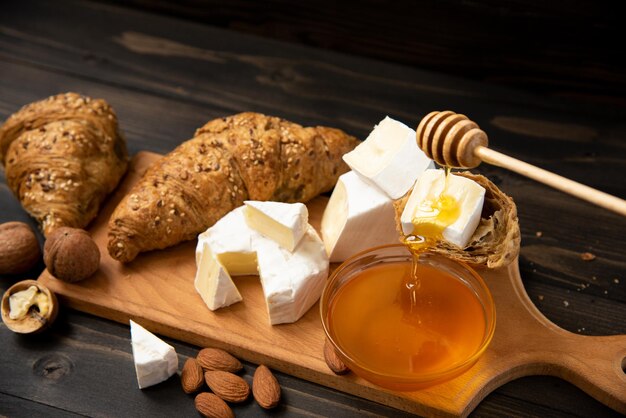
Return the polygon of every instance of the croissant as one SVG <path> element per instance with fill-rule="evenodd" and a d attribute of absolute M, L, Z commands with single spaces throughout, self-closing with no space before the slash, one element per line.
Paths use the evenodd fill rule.
<path fill-rule="evenodd" d="M 486 177 L 465 171 L 453 174 L 468 178 L 476 182 L 485 188 L 486 192 L 480 222 L 466 247 L 462 249 L 441 240 L 433 247 L 429 251 L 443 255 L 449 258 L 464 262 L 471 265 L 492 268 L 499 268 L 507 265 L 516 258 L 519 253 L 521 239 L 516 206 L 512 198 L 504 193 Z M 394 202 L 397 230 L 402 231 L 400 224 L 400 217 L 408 199 L 408 194 Z"/>
<path fill-rule="evenodd" d="M 97 214 L 103 200 L 116 186 L 127 168 L 128 160 L 125 142 L 118 130 L 117 119 L 113 110 L 103 99 L 96 100 L 74 93 L 65 93 L 26 105 L 16 113 L 10 116 L 0 128 L 0 160 L 4 166 L 8 186 L 18 198 L 25 209 L 38 220 L 45 236 L 60 226 L 84 228 Z"/>
<path fill-rule="evenodd" d="M 356 146 L 358 140 L 337 129 L 322 127 L 305 127 L 279 118 L 248 112 L 211 121 L 196 131 L 195 137 L 185 142 L 149 168 L 140 180 L 120 202 L 109 220 L 108 251 L 112 257 L 122 262 L 130 262 L 140 252 L 165 248 L 196 237 L 231 210 L 243 204 L 243 200 L 270 200 L 292 202 L 310 200 L 318 194 L 333 188 L 339 176 L 349 169 L 341 157 Z"/>

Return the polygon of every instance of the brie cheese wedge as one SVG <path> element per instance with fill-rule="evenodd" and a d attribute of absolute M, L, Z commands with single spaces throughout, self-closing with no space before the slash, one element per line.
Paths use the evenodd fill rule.
<path fill-rule="evenodd" d="M 419 148 L 416 141 L 416 132 L 407 126 L 386 116 L 373 130 L 367 138 L 352 151 L 343 156 L 344 161 L 358 174 L 381 189 L 392 199 L 398 199 L 407 193 L 414 184 L 418 176 L 427 168 L 435 168 L 434 164 Z"/>
<path fill-rule="evenodd" d="M 308 225 L 307 231 L 293 253 L 269 240 L 260 241 L 257 246 L 260 278 L 266 302 L 270 324 L 292 323 L 302 317 L 320 297 L 329 272 L 329 261 L 322 241 L 312 226 Z"/>
<path fill-rule="evenodd" d="M 420 176 L 411 193 L 401 217 L 402 230 L 405 235 L 413 234 L 414 227 L 413 220 L 417 217 L 421 223 L 435 222 L 437 213 L 432 204 L 445 190 L 445 194 L 455 199 L 459 207 L 459 217 L 442 231 L 442 236 L 444 240 L 461 248 L 465 247 L 479 224 L 484 201 L 485 189 L 474 181 L 467 178 L 450 174 L 447 186 L 444 169 L 437 170 L 427 170 Z"/>
<path fill-rule="evenodd" d="M 148 387 L 164 381 L 173 375 L 178 370 L 178 358 L 174 348 L 131 320 L 130 322 L 131 336 L 133 356 L 138 384 L 140 389 Z"/>
<path fill-rule="evenodd" d="M 340 176 L 326 207 L 321 221 L 321 231 L 326 250 L 331 262 L 340 262 L 357 253 L 376 246 L 388 244 L 399 243 L 399 234 L 396 228 L 393 201 L 386 193 L 359 177 L 353 170 Z"/>
<path fill-rule="evenodd" d="M 261 233 L 262 235 L 275 241 L 280 245 L 292 252 L 307 230 L 308 222 L 308 211 L 306 206 L 301 203 L 295 203 L 291 204 L 287 203 L 268 201 L 245 201 L 246 208 L 244 212 L 247 224 L 252 228 Z"/>
<path fill-rule="evenodd" d="M 218 260 L 213 253 L 209 244 L 203 240 L 201 253 L 196 275 L 194 282 L 194 286 L 210 310 L 215 310 L 233 304 L 243 299 L 231 278 L 228 272 Z"/>
<path fill-rule="evenodd" d="M 311 225 L 306 224 L 306 230 L 292 252 L 283 247 L 278 242 L 264 236 L 246 223 L 245 217 L 246 205 L 235 209 L 221 219 L 211 228 L 199 235 L 196 250 L 196 257 L 198 268 L 195 281 L 196 289 L 211 311 L 241 300 L 241 296 L 230 276 L 234 275 L 232 268 L 244 275 L 259 274 L 267 306 L 270 324 L 288 323 L 297 321 L 319 298 L 328 275 L 329 263 L 323 243 Z"/>
<path fill-rule="evenodd" d="M 228 213 L 210 228 L 206 231 L 198 236 L 198 243 L 196 249 L 196 264 L 199 268 L 204 241 L 208 244 L 214 257 L 231 276 L 246 275 L 254 275 L 258 273 L 257 266 L 257 258 L 256 251 L 253 247 L 253 241 L 261 235 L 250 228 L 245 221 L 243 211 L 244 206 Z"/>

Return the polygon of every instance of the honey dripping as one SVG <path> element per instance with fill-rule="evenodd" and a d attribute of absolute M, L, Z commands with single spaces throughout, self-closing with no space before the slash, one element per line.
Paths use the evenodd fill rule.
<path fill-rule="evenodd" d="M 422 202 L 416 210 L 420 210 L 420 217 L 412 217 L 413 229 L 412 234 L 403 237 L 403 242 L 408 248 L 412 255 L 412 267 L 411 272 L 405 280 L 404 288 L 406 293 L 402 299 L 409 307 L 408 311 L 419 323 L 419 317 L 415 315 L 419 302 L 420 280 L 420 267 L 419 256 L 443 238 L 443 231 L 460 217 L 460 206 L 457 200 L 447 193 L 451 168 L 445 165 L 445 181 L 443 191 L 437 196 L 431 196 Z"/>

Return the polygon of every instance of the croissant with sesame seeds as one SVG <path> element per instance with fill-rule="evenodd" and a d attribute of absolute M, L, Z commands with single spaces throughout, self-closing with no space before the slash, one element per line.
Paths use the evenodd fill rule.
<path fill-rule="evenodd" d="M 125 142 L 118 129 L 117 118 L 112 108 L 103 99 L 94 99 L 75 93 L 64 93 L 27 105 L 8 118 L 0 128 L 0 160 L 5 168 L 7 184 L 26 210 L 39 222 L 45 236 L 61 226 L 84 228 L 96 216 L 104 199 L 117 185 L 127 168 L 128 160 Z"/>
<path fill-rule="evenodd" d="M 339 176 L 349 169 L 341 157 L 356 146 L 357 139 L 337 129 L 322 127 L 304 127 L 286 120 L 257 113 L 248 112 L 211 121 L 196 131 L 194 138 L 185 142 L 150 167 L 139 181 L 121 201 L 109 220 L 108 247 L 109 255 L 122 262 L 130 262 L 141 252 L 165 248 L 196 237 L 230 211 L 243 204 L 244 200 L 269 200 L 291 202 L 303 202 L 333 188 Z"/>

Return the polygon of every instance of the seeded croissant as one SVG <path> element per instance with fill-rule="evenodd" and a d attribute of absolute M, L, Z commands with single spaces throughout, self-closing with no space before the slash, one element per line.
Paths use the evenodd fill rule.
<path fill-rule="evenodd" d="M 466 247 L 462 249 L 441 240 L 429 251 L 476 266 L 482 266 L 490 268 L 496 268 L 506 266 L 516 258 L 520 249 L 520 231 L 516 206 L 512 198 L 503 193 L 498 187 L 485 177 L 465 171 L 453 174 L 468 178 L 483 186 L 486 190 L 483 208 L 480 222 Z M 402 198 L 394 202 L 398 230 L 402 231 L 399 223 L 400 217 L 408 199 L 409 193 Z"/>
<path fill-rule="evenodd" d="M 148 169 L 140 180 L 117 206 L 109 221 L 108 250 L 112 257 L 123 262 L 131 262 L 140 252 L 169 247 L 183 241 L 195 238 L 231 210 L 243 204 L 243 200 L 267 200 L 291 202 L 303 202 L 333 188 L 339 176 L 348 170 L 341 157 L 356 146 L 357 139 L 337 129 L 322 127 L 305 127 L 279 118 L 249 112 L 211 121 L 196 131 L 194 138 L 185 142 Z"/>
<path fill-rule="evenodd" d="M 39 221 L 45 235 L 62 226 L 84 228 L 97 214 L 103 200 L 116 186 L 126 170 L 128 161 L 125 143 L 118 130 L 117 120 L 113 109 L 102 99 L 95 100 L 75 93 L 64 93 L 27 105 L 7 119 L 0 129 L 0 160 L 4 165 L 8 185 L 26 210 Z"/>

